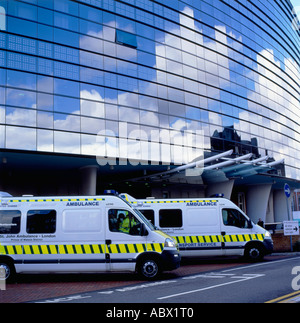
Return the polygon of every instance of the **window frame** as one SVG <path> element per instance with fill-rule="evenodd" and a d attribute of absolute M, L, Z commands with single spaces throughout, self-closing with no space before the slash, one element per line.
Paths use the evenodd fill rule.
<path fill-rule="evenodd" d="M 19 234 L 21 230 L 21 220 L 22 214 L 20 210 L 0 210 L 0 234 Z M 3 218 L 3 213 L 7 213 L 6 217 L 9 214 L 13 214 L 14 212 L 17 216 L 12 216 L 11 219 L 11 223 L 1 223 L 4 222 L 2 216 Z M 18 218 L 17 222 L 15 223 L 13 223 L 14 218 Z M 10 232 L 6 232 L 5 229 L 6 231 L 8 227 L 10 227 Z M 13 230 L 14 227 L 16 227 L 16 230 Z"/>
<path fill-rule="evenodd" d="M 138 225 L 141 229 L 141 226 L 142 222 L 135 215 L 135 214 L 128 210 L 124 209 L 120 209 L 116 208 L 117 209 L 109 209 L 108 214 L 108 223 L 109 231 L 112 233 L 117 233 L 126 234 L 132 236 L 138 236 L 142 235 L 138 231 Z M 124 215 L 124 219 L 123 220 L 129 217 L 130 221 L 129 222 L 128 232 L 124 231 L 121 230 L 121 226 L 120 217 L 118 217 L 122 214 Z M 113 219 L 112 217 L 116 218 L 117 222 L 113 223 L 110 221 Z M 132 217 L 134 219 L 135 224 L 132 228 Z M 117 226 L 114 230 L 113 225 Z M 132 229 L 136 230 L 137 231 L 132 231 Z M 110 212 L 113 211 L 113 213 Z M 114 213 L 117 212 L 116 214 Z"/>
<path fill-rule="evenodd" d="M 159 224 L 160 228 L 182 228 L 183 226 L 183 214 L 182 209 L 178 209 L 160 209 L 159 212 Z M 175 217 L 173 216 L 180 216 L 180 219 L 177 219 L 178 222 L 174 222 L 174 218 L 173 220 L 172 218 L 173 222 L 169 222 L 171 217 Z M 164 219 L 163 218 L 163 217 L 169 217 Z M 175 213 L 178 212 L 177 214 Z M 170 223 L 171 225 L 168 224 Z"/>
<path fill-rule="evenodd" d="M 121 45 L 136 49 L 137 49 L 137 37 L 135 34 L 124 31 L 125 30 L 116 29 L 115 40 L 116 43 Z"/>
<path fill-rule="evenodd" d="M 251 229 L 250 222 L 247 218 L 242 212 L 237 209 L 233 208 L 223 208 L 222 211 L 222 221 L 224 226 L 228 226 L 243 229 Z M 227 217 L 227 223 L 225 223 L 224 215 L 224 211 L 228 211 L 227 212 L 231 211 L 231 214 L 234 216 L 234 221 L 232 224 L 228 224 L 228 214 Z M 244 225 L 242 225 L 242 220 L 244 220 Z M 233 215 L 232 213 L 233 211 L 234 213 Z"/>
<path fill-rule="evenodd" d="M 54 234 L 56 233 L 57 225 L 57 211 L 54 209 L 31 209 L 27 211 L 26 216 L 26 233 L 29 234 Z M 41 219 L 34 219 L 34 217 L 38 217 L 39 216 L 43 218 Z M 37 228 L 31 227 L 29 227 L 35 224 L 36 226 L 37 224 Z M 47 224 L 46 222 L 48 219 L 49 223 Z M 47 226 L 48 224 L 48 229 L 46 230 Z M 54 218 L 54 222 L 52 222 L 53 220 Z"/>
<path fill-rule="evenodd" d="M 155 211 L 152 209 L 138 209 L 139 212 L 142 213 L 145 218 L 149 221 L 150 221 L 151 224 L 155 226 Z"/>

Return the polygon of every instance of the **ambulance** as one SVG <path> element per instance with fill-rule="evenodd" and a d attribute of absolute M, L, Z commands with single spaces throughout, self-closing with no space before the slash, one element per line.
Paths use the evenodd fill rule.
<path fill-rule="evenodd" d="M 123 272 L 139 272 L 144 279 L 155 279 L 161 271 L 177 269 L 180 264 L 180 255 L 175 241 L 169 236 L 159 231 L 138 211 L 118 196 L 104 195 L 103 196 L 53 197 L 42 197 L 24 196 L 20 197 L 4 196 L 0 197 L 0 268 L 5 270 L 7 282 L 12 281 L 16 273 L 71 273 L 110 272 L 114 271 Z"/>
<path fill-rule="evenodd" d="M 138 200 L 127 194 L 121 194 L 120 196 L 129 202 L 134 208 L 138 208 L 151 223 L 172 237 L 177 241 L 179 248 L 182 257 L 203 256 L 244 256 L 252 261 L 259 261 L 263 259 L 265 255 L 272 253 L 273 249 L 273 243 L 271 235 L 268 231 L 252 222 L 247 215 L 232 202 L 224 198 L 194 199 L 158 199 L 150 198 L 143 200 L 138 198 Z"/>

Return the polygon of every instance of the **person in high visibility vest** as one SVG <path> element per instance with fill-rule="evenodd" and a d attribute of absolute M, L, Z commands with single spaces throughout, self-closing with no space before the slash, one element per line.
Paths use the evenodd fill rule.
<path fill-rule="evenodd" d="M 136 224 L 134 217 L 132 217 L 127 214 L 123 220 L 120 224 L 119 229 L 120 232 L 127 233 L 127 234 L 130 233 L 130 229 L 134 227 Z"/>

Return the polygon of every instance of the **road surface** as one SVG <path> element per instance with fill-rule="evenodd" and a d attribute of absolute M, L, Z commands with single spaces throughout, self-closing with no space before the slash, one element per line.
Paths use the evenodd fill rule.
<path fill-rule="evenodd" d="M 148 304 L 166 304 L 170 303 L 175 304 L 216 303 L 262 303 L 270 301 L 277 302 L 288 300 L 295 301 L 300 300 L 300 275 L 300 256 L 280 259 L 275 259 L 267 260 L 261 263 L 240 263 L 235 266 L 227 268 L 223 266 L 219 269 L 215 267 L 214 270 L 178 276 L 174 275 L 167 276 L 162 280 L 151 282 L 143 282 L 96 291 L 83 293 L 61 297 L 51 298 L 40 300 L 37 302 L 54 303 L 97 303 L 114 304 L 117 311 L 118 304 L 124 304 L 128 303 L 133 304 L 143 303 Z"/>

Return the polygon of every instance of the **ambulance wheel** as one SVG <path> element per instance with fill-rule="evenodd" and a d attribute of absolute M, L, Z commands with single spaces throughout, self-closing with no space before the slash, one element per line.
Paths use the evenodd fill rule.
<path fill-rule="evenodd" d="M 157 278 L 160 273 L 160 267 L 159 262 L 157 259 L 153 258 L 144 258 L 139 262 L 138 269 L 139 274 L 143 277 L 142 278 L 149 280 L 153 280 Z"/>
<path fill-rule="evenodd" d="M 257 244 L 251 244 L 247 246 L 246 245 L 245 253 L 245 257 L 250 261 L 255 262 L 262 261 L 264 257 L 264 249 L 262 245 L 255 243 Z"/>
<path fill-rule="evenodd" d="M 1 270 L 0 271 L 0 280 L 4 280 L 7 282 L 5 283 L 10 283 L 14 282 L 16 273 L 15 270 L 15 268 L 12 261 L 9 259 L 1 259 L 0 257 L 0 269 L 3 269 Z"/>

